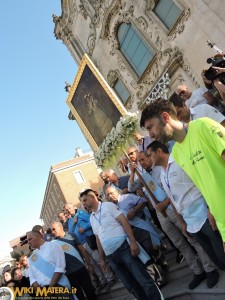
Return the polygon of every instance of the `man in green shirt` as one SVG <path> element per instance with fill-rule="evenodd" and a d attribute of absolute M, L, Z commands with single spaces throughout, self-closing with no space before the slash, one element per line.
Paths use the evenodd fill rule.
<path fill-rule="evenodd" d="M 219 230 L 223 240 L 225 251 L 225 186 L 224 182 L 225 166 L 225 128 L 218 123 L 208 118 L 203 118 L 190 122 L 188 128 L 181 122 L 177 119 L 176 110 L 173 104 L 169 101 L 160 98 L 153 101 L 144 109 L 141 116 L 140 125 L 148 130 L 150 136 L 166 144 L 170 139 L 176 142 L 172 151 L 172 155 L 177 163 L 189 176 L 202 193 L 212 214 L 216 220 L 216 224 Z"/>

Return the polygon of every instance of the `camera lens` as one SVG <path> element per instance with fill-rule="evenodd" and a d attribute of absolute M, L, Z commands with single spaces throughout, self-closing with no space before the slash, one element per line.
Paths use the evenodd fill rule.
<path fill-rule="evenodd" d="M 213 62 L 213 58 L 209 58 L 205 61 L 209 64 L 211 64 Z"/>

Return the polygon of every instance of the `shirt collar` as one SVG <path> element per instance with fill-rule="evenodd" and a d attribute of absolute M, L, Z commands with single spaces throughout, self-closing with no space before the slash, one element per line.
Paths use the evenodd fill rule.
<path fill-rule="evenodd" d="M 98 207 L 97 211 L 92 212 L 92 214 L 97 214 L 100 210 L 102 202 L 99 201 L 98 206 Z"/>
<path fill-rule="evenodd" d="M 169 156 L 167 167 L 165 171 L 168 172 L 168 170 L 170 166 L 173 162 L 175 162 L 174 158 L 173 157 L 171 153 Z"/>
<path fill-rule="evenodd" d="M 195 109 L 191 107 L 189 108 L 190 110 L 190 115 L 192 115 L 196 114 L 195 110 L 193 110 Z"/>

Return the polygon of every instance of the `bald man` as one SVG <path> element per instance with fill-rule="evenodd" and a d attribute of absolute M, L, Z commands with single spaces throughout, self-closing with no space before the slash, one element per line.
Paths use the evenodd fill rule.
<path fill-rule="evenodd" d="M 34 230 L 27 233 L 27 239 L 30 246 L 35 249 L 29 259 L 29 277 L 31 286 L 33 286 L 35 291 L 40 287 L 48 287 L 52 288 L 57 287 L 71 288 L 68 278 L 64 275 L 66 266 L 65 257 L 64 253 L 60 246 L 55 243 L 49 242 L 45 242 L 40 232 L 36 230 Z M 56 289 L 55 293 L 51 293 L 51 296 L 53 296 L 57 299 L 62 299 L 62 297 L 66 297 L 63 299 L 73 299 L 71 294 L 60 293 L 59 295 Z"/>
<path fill-rule="evenodd" d="M 111 185 L 113 185 L 114 186 L 124 194 L 128 192 L 128 184 L 129 176 L 123 176 L 119 177 L 113 169 L 109 169 L 105 171 L 107 181 L 110 183 L 106 188 Z"/>
<path fill-rule="evenodd" d="M 184 84 L 177 86 L 176 94 L 182 98 L 186 103 L 187 106 L 190 107 L 194 107 L 201 104 L 205 104 L 214 105 L 216 101 L 215 97 L 214 97 L 208 89 L 204 87 L 202 87 L 195 89 L 192 93 L 189 89 L 185 84 Z"/>

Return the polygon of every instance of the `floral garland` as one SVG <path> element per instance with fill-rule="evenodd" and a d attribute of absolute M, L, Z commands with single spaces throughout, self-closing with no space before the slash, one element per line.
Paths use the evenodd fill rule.
<path fill-rule="evenodd" d="M 138 117 L 137 113 L 129 113 L 121 118 L 117 123 L 116 127 L 113 127 L 111 131 L 107 135 L 101 146 L 100 146 L 98 150 L 95 154 L 95 160 L 97 165 L 101 168 L 108 167 L 120 157 L 127 142 L 132 137 L 138 126 Z"/>

